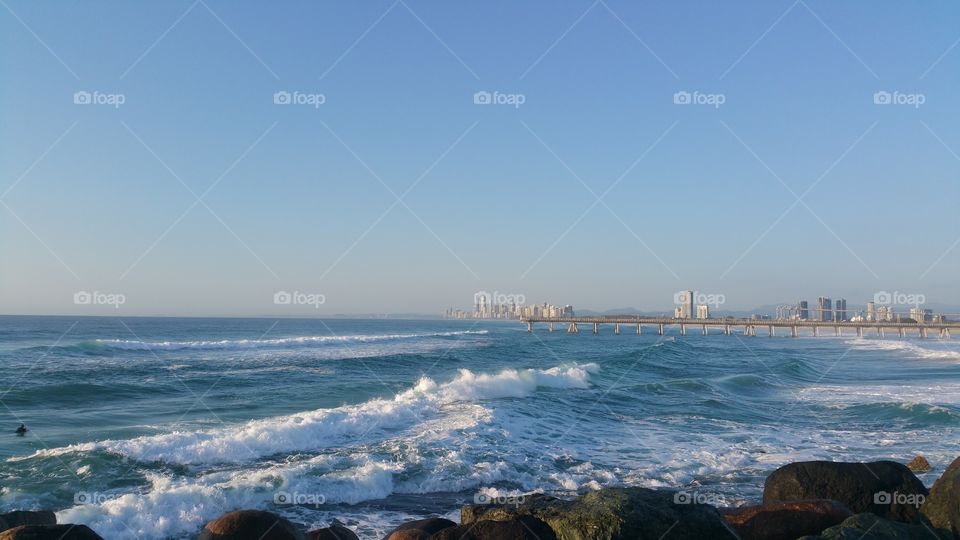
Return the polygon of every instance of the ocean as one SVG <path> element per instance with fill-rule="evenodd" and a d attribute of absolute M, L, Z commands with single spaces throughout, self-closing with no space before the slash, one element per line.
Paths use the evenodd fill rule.
<path fill-rule="evenodd" d="M 405 520 L 434 515 L 456 517 L 461 505 L 540 492 L 569 496 L 605 486 L 622 485 L 682 489 L 714 504 L 733 505 L 760 499 L 764 477 L 780 465 L 799 460 L 907 460 L 921 452 L 935 468 L 920 477 L 928 486 L 960 452 L 960 341 L 908 338 L 700 336 L 613 334 L 612 328 L 601 328 L 601 335 L 548 333 L 542 324 L 532 335 L 517 321 L 479 321 L 8 317 L 0 317 L 0 445 L 0 509 L 53 509 L 61 522 L 85 523 L 106 538 L 178 539 L 194 537 L 205 522 L 231 509 L 269 508 L 309 528 L 339 520 L 371 540 Z M 13 433 L 21 421 L 31 430 L 21 438 Z"/>

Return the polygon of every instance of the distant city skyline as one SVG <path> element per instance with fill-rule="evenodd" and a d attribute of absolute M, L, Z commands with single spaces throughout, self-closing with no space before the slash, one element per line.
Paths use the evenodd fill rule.
<path fill-rule="evenodd" d="M 695 285 L 726 300 L 717 312 L 808 300 L 812 311 L 821 295 L 862 305 L 880 291 L 925 295 L 929 302 L 960 306 L 960 223 L 954 218 L 960 194 L 960 125 L 950 119 L 960 107 L 960 49 L 957 45 L 960 4 L 920 5 L 783 1 L 739 4 L 639 4 L 623 2 L 436 4 L 415 1 L 287 5 L 178 1 L 144 5 L 117 2 L 66 4 L 10 0 L 0 14 L 5 73 L 0 112 L 0 313 L 77 315 L 326 316 L 337 314 L 414 313 L 438 316 L 477 290 L 503 291 L 582 310 L 645 309 L 672 312 L 671 293 Z"/>

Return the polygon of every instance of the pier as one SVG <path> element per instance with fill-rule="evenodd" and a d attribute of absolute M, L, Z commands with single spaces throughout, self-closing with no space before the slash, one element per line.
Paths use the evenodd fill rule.
<path fill-rule="evenodd" d="M 949 339 L 952 332 L 960 332 L 960 322 L 921 322 L 873 321 L 823 321 L 811 320 L 724 318 L 702 319 L 681 319 L 669 317 L 657 317 L 616 315 L 589 317 L 534 317 L 522 318 L 521 322 L 526 323 L 528 332 L 533 332 L 536 323 L 546 323 L 548 332 L 553 332 L 556 325 L 565 326 L 568 334 L 579 334 L 582 325 L 595 335 L 600 334 L 601 326 L 612 327 L 613 334 L 619 335 L 624 327 L 641 335 L 646 329 L 664 336 L 667 328 L 677 328 L 682 337 L 690 331 L 698 331 L 703 335 L 709 335 L 713 330 L 729 336 L 737 329 L 741 329 L 743 335 L 753 337 L 765 333 L 771 337 L 777 336 L 778 329 L 782 331 L 784 336 L 798 337 L 801 329 L 809 329 L 812 336 L 829 335 L 839 336 L 848 335 L 863 337 L 870 334 L 879 337 L 895 336 L 902 338 L 909 336 Z"/>

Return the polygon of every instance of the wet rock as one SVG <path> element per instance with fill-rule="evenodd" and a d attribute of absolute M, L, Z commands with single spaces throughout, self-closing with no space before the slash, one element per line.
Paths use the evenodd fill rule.
<path fill-rule="evenodd" d="M 779 501 L 792 501 L 814 499 L 832 499 L 842 503 L 855 513 L 869 512 L 895 521 L 912 522 L 920 519 L 920 507 L 928 493 L 927 489 L 905 465 L 891 461 L 882 461 L 866 463 L 812 461 L 793 463 L 782 467 L 773 472 L 765 482 L 763 498 L 764 504 Z"/>
<path fill-rule="evenodd" d="M 960 457 L 952 462 L 941 476 L 933 485 L 926 501 L 921 510 L 934 527 L 950 532 L 954 538 L 960 539 Z"/>
<path fill-rule="evenodd" d="M 0 533 L 0 540 L 105 540 L 85 525 L 63 524 L 59 525 L 51 524 L 46 525 L 24 525 L 16 527 Z"/>
<path fill-rule="evenodd" d="M 240 510 L 225 514 L 207 523 L 197 540 L 306 540 L 306 536 L 297 527 L 287 520 L 273 513 L 259 510 Z"/>
<path fill-rule="evenodd" d="M 0 514 L 0 531 L 9 529 L 24 525 L 56 525 L 56 515 L 50 511 L 13 511 Z"/>
<path fill-rule="evenodd" d="M 429 538 L 434 534 L 445 529 L 458 526 L 455 522 L 442 518 L 427 518 L 408 522 L 401 525 L 396 528 L 387 535 L 386 540 L 425 540 Z"/>
<path fill-rule="evenodd" d="M 358 536 L 350 529 L 338 523 L 334 523 L 327 527 L 313 530 L 306 533 L 307 540 L 359 540 Z"/>
<path fill-rule="evenodd" d="M 531 496 L 518 505 L 476 505 L 463 508 L 461 512 L 462 526 L 480 521 L 513 519 L 525 515 L 533 516 L 548 524 L 559 540 L 658 540 L 668 532 L 671 538 L 708 538 L 713 540 L 736 539 L 735 535 L 714 507 L 703 504 L 679 502 L 675 499 L 676 492 L 641 488 L 607 488 L 584 495 L 572 502 L 545 496 Z"/>
<path fill-rule="evenodd" d="M 806 501 L 775 502 L 758 506 L 749 506 L 737 508 L 719 509 L 722 515 L 742 540 L 794 540 L 802 535 L 818 534 L 826 528 L 839 524 L 854 514 L 840 502 L 829 500 L 808 500 Z"/>
<path fill-rule="evenodd" d="M 907 464 L 907 468 L 916 473 L 923 473 L 931 471 L 931 465 L 925 457 L 921 455 L 917 455 Z"/>
<path fill-rule="evenodd" d="M 483 520 L 467 525 L 446 528 L 430 536 L 428 540 L 556 540 L 557 537 L 552 529 L 544 522 L 531 516 L 521 516 L 514 519 L 502 521 Z"/>
<path fill-rule="evenodd" d="M 798 540 L 949 540 L 949 536 L 934 532 L 929 526 L 921 523 L 910 524 L 888 520 L 871 513 L 860 513 L 849 518 L 839 525 L 834 526 L 827 529 L 817 536 L 804 536 Z"/>

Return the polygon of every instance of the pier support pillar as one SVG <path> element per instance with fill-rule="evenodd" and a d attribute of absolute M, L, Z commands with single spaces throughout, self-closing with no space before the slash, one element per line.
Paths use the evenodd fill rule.
<path fill-rule="evenodd" d="M 706 324 L 703 324 L 702 327 L 702 335 L 707 336 L 708 334 L 708 329 Z"/>
<path fill-rule="evenodd" d="M 552 333 L 554 330 L 554 326 L 553 322 L 549 322 L 551 323 L 548 323 L 548 332 Z"/>
<path fill-rule="evenodd" d="M 775 329 L 773 325 L 769 325 L 768 328 L 768 336 L 771 337 L 775 337 Z"/>
<path fill-rule="evenodd" d="M 819 337 L 819 327 L 815 325 L 813 327 L 813 332 L 815 337 Z"/>
<path fill-rule="evenodd" d="M 664 335 L 664 325 L 663 323 L 659 323 L 658 326 L 659 335 L 662 336 Z"/>
<path fill-rule="evenodd" d="M 593 323 L 593 333 L 594 335 L 598 335 L 599 331 L 599 323 L 595 323 L 597 322 Z"/>
<path fill-rule="evenodd" d="M 568 327 L 568 333 L 573 334 L 579 334 L 579 330 L 576 322 L 571 322 Z"/>
<path fill-rule="evenodd" d="M 792 326 L 791 329 L 791 337 L 795 337 L 794 338 L 798 337 L 798 327 L 796 326 Z"/>
<path fill-rule="evenodd" d="M 620 327 L 620 323 L 615 323 L 614 330 L 615 335 L 620 335 L 621 331 Z"/>
<path fill-rule="evenodd" d="M 919 330 L 919 337 L 923 338 L 927 338 L 928 337 L 927 330 L 925 327 L 920 327 Z"/>
<path fill-rule="evenodd" d="M 724 326 L 724 334 L 728 336 L 732 335 L 732 330 L 731 325 L 728 324 Z"/>
<path fill-rule="evenodd" d="M 529 321 L 527 323 L 527 332 L 530 333 L 533 331 L 533 323 Z"/>
<path fill-rule="evenodd" d="M 835 328 L 835 336 L 839 337 L 840 335 L 841 337 L 841 327 L 837 326 Z"/>
<path fill-rule="evenodd" d="M 641 335 L 642 333 L 642 326 L 639 322 L 637 325 L 637 335 Z"/>
<path fill-rule="evenodd" d="M 685 336 L 686 334 L 686 325 L 682 323 L 680 325 L 680 334 L 681 336 Z"/>
<path fill-rule="evenodd" d="M 885 336 L 885 332 L 883 327 L 878 327 L 878 333 L 879 337 L 884 338 Z"/>
<path fill-rule="evenodd" d="M 858 337 L 862 338 L 864 334 L 864 332 L 863 327 L 857 327 L 857 333 Z"/>
<path fill-rule="evenodd" d="M 904 338 L 905 336 L 905 332 L 903 327 L 899 327 L 898 329 L 900 338 Z"/>

